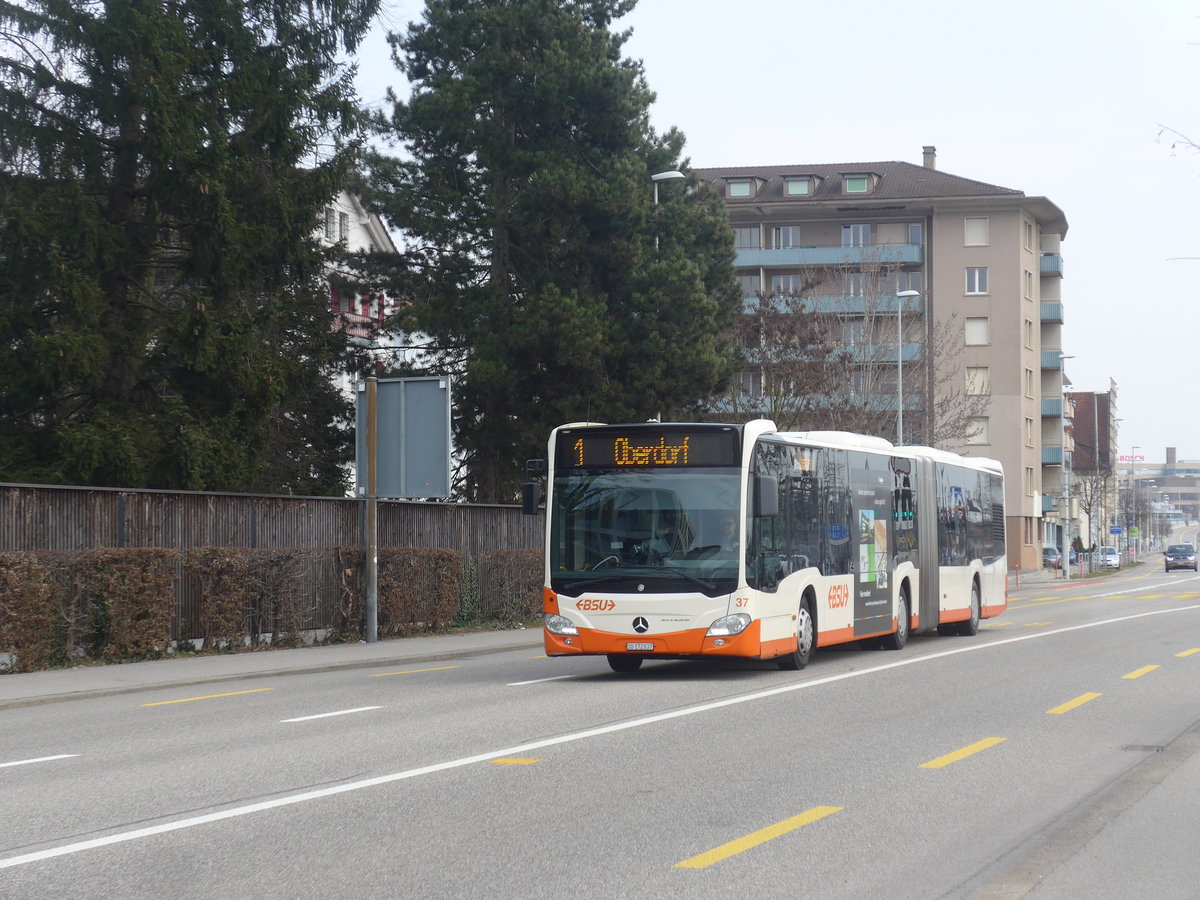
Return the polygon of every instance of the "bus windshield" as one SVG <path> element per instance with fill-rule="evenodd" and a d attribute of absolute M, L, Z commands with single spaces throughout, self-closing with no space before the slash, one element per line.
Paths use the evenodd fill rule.
<path fill-rule="evenodd" d="M 739 470 L 731 467 L 694 468 L 667 471 L 579 469 L 555 476 L 552 497 L 549 560 L 552 589 L 573 596 L 587 590 L 639 590 L 654 593 L 685 591 L 715 596 L 735 590 L 740 556 L 739 533 Z"/>

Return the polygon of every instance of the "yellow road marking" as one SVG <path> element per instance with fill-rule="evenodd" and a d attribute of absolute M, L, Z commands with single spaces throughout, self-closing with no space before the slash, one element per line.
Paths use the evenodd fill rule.
<path fill-rule="evenodd" d="M 1047 714 L 1052 714 L 1061 715 L 1097 698 L 1102 694 L 1093 692 L 1083 694 L 1076 698 L 1052 709 L 1047 710 Z"/>
<path fill-rule="evenodd" d="M 1176 595 L 1176 598 L 1181 600 L 1188 599 L 1193 599 L 1200 595 L 1195 593 L 1181 593 Z"/>
<path fill-rule="evenodd" d="M 1025 627 L 1036 627 L 1052 625 L 1054 623 L 1047 621 L 1041 622 L 1033 622 L 1025 623 Z"/>
<path fill-rule="evenodd" d="M 429 672 L 446 670 L 459 668 L 458 665 L 450 666 L 427 668 L 408 670 L 380 673 L 374 673 L 369 677 L 381 677 L 412 674 Z"/>
<path fill-rule="evenodd" d="M 201 696 L 142 704 L 143 707 L 150 707 L 221 698 L 269 691 L 274 690 L 271 688 L 256 689 L 233 692 Z"/>
<path fill-rule="evenodd" d="M 1159 668 L 1159 665 L 1148 665 L 1122 676 L 1124 679 L 1135 679 Z"/>
<path fill-rule="evenodd" d="M 1146 594 L 1139 597 L 1136 599 L 1143 599 L 1147 600 L 1154 599 L 1159 599 L 1166 595 L 1163 594 Z"/>
<path fill-rule="evenodd" d="M 1200 648 L 1194 648 L 1187 650 L 1174 655 L 1179 658 L 1183 658 L 1200 652 Z"/>
<path fill-rule="evenodd" d="M 1007 627 L 1015 625 L 1016 623 L 1011 621 L 995 622 L 988 621 L 985 627 L 989 629 Z"/>
<path fill-rule="evenodd" d="M 939 769 L 959 761 L 984 750 L 997 745 L 1007 740 L 1006 738 L 992 737 L 980 741 L 925 763 L 921 764 L 920 768 Z"/>
<path fill-rule="evenodd" d="M 759 845 L 842 810 L 842 807 L 818 806 L 803 813 L 762 829 L 676 864 L 676 868 L 702 869 L 749 849 Z"/>
<path fill-rule="evenodd" d="M 542 761 L 541 759 L 523 758 L 498 758 L 490 761 L 494 765 L 530 765 L 538 763 Z"/>

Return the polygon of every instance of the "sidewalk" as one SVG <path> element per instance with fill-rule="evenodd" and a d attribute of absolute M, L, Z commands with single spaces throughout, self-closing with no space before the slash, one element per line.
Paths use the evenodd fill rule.
<path fill-rule="evenodd" d="M 93 665 L 18 674 L 0 674 L 0 709 L 154 689 L 305 672 L 320 672 L 354 668 L 395 667 L 483 655 L 517 649 L 541 650 L 542 632 L 536 629 L 495 630 L 389 639 L 374 643 L 342 644 L 202 656 L 190 656 L 125 664 Z"/>

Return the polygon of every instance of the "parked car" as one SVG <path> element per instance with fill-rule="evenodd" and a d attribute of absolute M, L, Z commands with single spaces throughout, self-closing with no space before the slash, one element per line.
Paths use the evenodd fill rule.
<path fill-rule="evenodd" d="M 1165 571 L 1169 572 L 1175 569 L 1190 569 L 1197 572 L 1197 558 L 1195 548 L 1190 544 L 1170 545 L 1164 553 Z"/>
<path fill-rule="evenodd" d="M 1120 568 L 1120 556 L 1116 548 L 1112 546 L 1100 546 L 1097 557 L 1099 566 L 1107 568 Z"/>
<path fill-rule="evenodd" d="M 1061 566 L 1062 560 L 1062 554 L 1056 547 L 1045 547 L 1043 550 L 1043 566 L 1050 568 L 1057 569 Z"/>

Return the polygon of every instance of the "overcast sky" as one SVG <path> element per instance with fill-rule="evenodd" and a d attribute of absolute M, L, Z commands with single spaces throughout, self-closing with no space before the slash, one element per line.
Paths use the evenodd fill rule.
<path fill-rule="evenodd" d="M 1067 376 L 1078 390 L 1103 391 L 1116 381 L 1121 451 L 1162 461 L 1167 447 L 1176 447 L 1180 459 L 1200 460 L 1200 156 L 1164 127 L 1200 142 L 1200 5 L 1185 1 L 1017 0 L 985 5 L 951 0 L 859 0 L 855 4 L 803 3 L 789 0 L 642 0 L 617 26 L 634 29 L 624 53 L 643 62 L 648 83 L 657 95 L 651 119 L 659 132 L 675 125 L 687 136 L 686 155 L 693 167 L 900 160 L 920 164 L 923 145 L 935 145 L 940 170 L 1047 198 L 1064 211 L 1070 226 L 1063 244 L 1064 350 Z M 383 30 L 401 30 L 425 8 L 413 0 L 387 0 L 382 24 L 360 53 L 359 89 L 365 102 L 380 103 L 387 87 L 408 88 L 389 62 Z"/>

